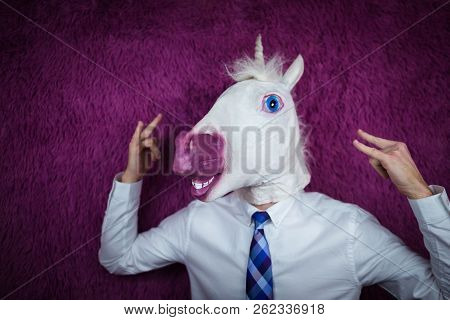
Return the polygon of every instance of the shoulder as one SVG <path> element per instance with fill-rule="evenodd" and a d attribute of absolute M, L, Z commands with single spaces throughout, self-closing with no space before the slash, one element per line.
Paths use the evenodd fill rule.
<path fill-rule="evenodd" d="M 349 223 L 358 224 L 367 219 L 376 219 L 373 215 L 368 212 L 357 205 L 356 204 L 348 203 L 335 199 L 327 195 L 317 192 L 302 192 L 298 194 L 298 205 L 301 207 L 300 210 L 307 211 L 315 215 L 319 215 L 333 222 Z"/>
<path fill-rule="evenodd" d="M 217 214 L 224 211 L 232 211 L 239 204 L 238 199 L 235 193 L 232 192 L 224 196 L 213 201 L 205 202 L 199 200 L 195 200 L 190 203 L 187 208 L 191 215 L 199 216 L 208 215 L 212 215 Z"/>
<path fill-rule="evenodd" d="M 325 214 L 333 215 L 338 215 L 356 211 L 363 210 L 358 206 L 351 203 L 347 203 L 330 197 L 330 196 L 317 192 L 300 192 L 298 196 L 300 204 L 306 207 L 312 208 Z"/>
<path fill-rule="evenodd" d="M 194 216 L 201 216 L 206 214 L 211 215 L 218 211 L 231 210 L 236 207 L 237 203 L 237 199 L 233 192 L 213 201 L 206 202 L 198 200 L 193 200 L 186 206 L 182 208 L 166 218 L 166 219 L 170 219 L 172 217 L 175 219 L 184 218 L 182 219 L 190 218 Z"/>

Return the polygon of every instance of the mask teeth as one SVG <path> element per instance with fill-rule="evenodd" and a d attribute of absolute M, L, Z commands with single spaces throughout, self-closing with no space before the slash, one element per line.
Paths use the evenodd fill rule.
<path fill-rule="evenodd" d="M 192 182 L 192 186 L 193 184 L 194 188 L 198 190 L 206 187 L 214 180 L 214 177 L 210 178 L 207 182 L 202 183 L 200 182 L 196 182 L 193 178 Z"/>

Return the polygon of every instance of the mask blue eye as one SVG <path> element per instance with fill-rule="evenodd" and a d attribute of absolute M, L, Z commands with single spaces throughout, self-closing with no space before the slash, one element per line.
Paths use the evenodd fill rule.
<path fill-rule="evenodd" d="M 263 100 L 263 110 L 266 112 L 273 113 L 278 111 L 283 107 L 283 103 L 281 99 L 278 95 L 274 94 L 268 94 L 270 95 L 266 95 Z"/>

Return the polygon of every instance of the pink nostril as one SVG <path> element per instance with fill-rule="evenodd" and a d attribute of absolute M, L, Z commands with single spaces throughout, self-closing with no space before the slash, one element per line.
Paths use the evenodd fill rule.
<path fill-rule="evenodd" d="M 176 149 L 173 169 L 176 174 L 185 175 L 189 175 L 193 174 L 210 176 L 218 173 L 223 169 L 224 161 L 223 155 L 225 143 L 221 135 L 216 133 L 212 134 L 194 134 L 186 132 L 181 132 L 176 139 Z"/>
<path fill-rule="evenodd" d="M 175 157 L 173 165 L 173 170 L 176 174 L 183 175 L 188 175 L 193 174 L 192 158 L 189 146 L 191 140 L 191 136 L 188 131 L 183 131 L 176 137 L 175 144 Z"/>
<path fill-rule="evenodd" d="M 192 148 L 191 150 L 196 158 L 198 158 L 199 162 L 207 160 L 216 159 L 222 155 L 223 149 L 223 139 L 220 135 L 216 134 L 199 134 L 192 137 Z"/>

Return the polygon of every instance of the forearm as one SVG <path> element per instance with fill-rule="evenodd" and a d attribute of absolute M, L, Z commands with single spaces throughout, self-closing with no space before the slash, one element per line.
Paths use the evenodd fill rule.
<path fill-rule="evenodd" d="M 420 229 L 424 237 L 424 242 L 426 247 L 430 254 L 430 260 L 432 271 L 440 290 L 446 299 L 450 298 L 450 207 L 448 198 L 444 188 L 437 186 L 429 186 L 434 195 L 418 200 L 409 200 L 410 204 L 419 223 Z"/>
<path fill-rule="evenodd" d="M 99 261 L 109 272 L 114 273 L 120 272 L 121 259 L 129 252 L 138 235 L 137 228 L 137 214 L 139 206 L 139 200 L 142 182 L 140 181 L 131 184 L 125 183 L 115 180 L 114 184 L 109 196 L 108 203 L 102 227 L 101 243 L 101 247 L 99 251 Z"/>

